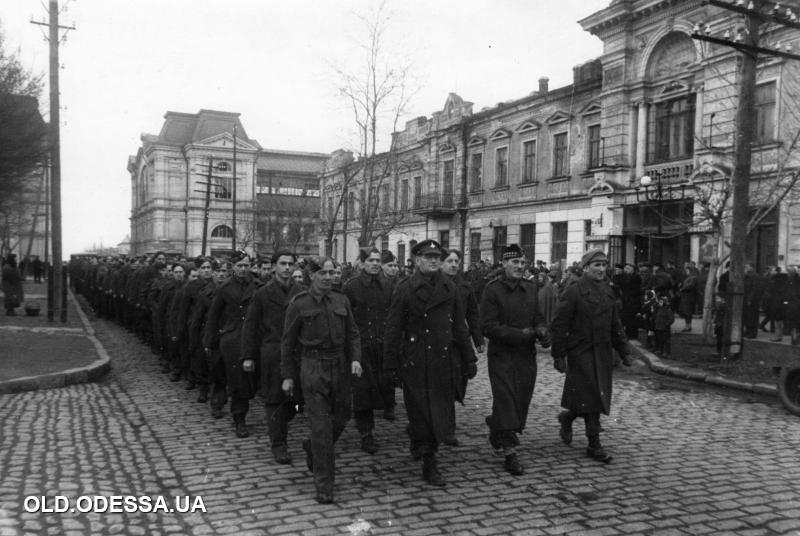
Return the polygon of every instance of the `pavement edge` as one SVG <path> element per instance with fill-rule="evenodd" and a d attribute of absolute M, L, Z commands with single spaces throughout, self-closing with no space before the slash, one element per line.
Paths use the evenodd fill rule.
<path fill-rule="evenodd" d="M 110 371 L 111 366 L 109 354 L 95 335 L 95 331 L 86 315 L 70 289 L 69 298 L 73 303 L 84 327 L 85 336 L 92 342 L 98 355 L 98 359 L 88 365 L 42 375 L 24 377 L 0 382 L 0 394 L 11 394 L 42 389 L 49 389 L 63 387 L 71 385 L 97 381 Z"/>
<path fill-rule="evenodd" d="M 641 359 L 646 363 L 651 370 L 659 374 L 668 375 L 692 381 L 763 394 L 778 396 L 778 390 L 777 386 L 772 384 L 743 382 L 730 379 L 717 375 L 698 370 L 685 368 L 662 362 L 655 354 L 644 348 L 640 341 L 629 341 L 637 350 Z"/>

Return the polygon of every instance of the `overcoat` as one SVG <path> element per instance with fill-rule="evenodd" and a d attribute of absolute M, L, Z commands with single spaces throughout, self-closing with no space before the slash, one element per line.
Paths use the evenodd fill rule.
<path fill-rule="evenodd" d="M 2 268 L 2 287 L 4 295 L 4 304 L 6 309 L 16 308 L 20 306 L 24 299 L 22 281 L 20 272 L 16 267 L 6 263 Z"/>
<path fill-rule="evenodd" d="M 612 377 L 614 361 L 612 348 L 624 355 L 630 355 L 632 350 L 624 334 L 613 292 L 606 282 L 594 282 L 585 275 L 566 289 L 557 308 L 551 327 L 553 358 L 567 357 L 567 368 L 561 404 L 565 408 L 578 414 L 601 413 L 608 414 L 610 410 L 612 390 Z"/>
<path fill-rule="evenodd" d="M 358 411 L 383 408 L 385 403 L 381 395 L 381 388 L 385 383 L 383 368 L 383 342 L 388 312 L 394 287 L 388 279 L 379 274 L 374 276 L 363 271 L 356 277 L 352 278 L 345 283 L 343 291 L 350 303 L 355 321 L 360 333 L 362 376 L 352 380 L 354 410 Z"/>
<path fill-rule="evenodd" d="M 257 387 L 267 404 L 280 404 L 286 400 L 281 388 L 282 378 L 280 374 L 281 348 L 281 340 L 283 333 L 286 309 L 291 298 L 303 290 L 302 286 L 290 279 L 288 286 L 282 285 L 274 278 L 268 283 L 257 290 L 249 304 L 242 329 L 242 360 L 249 359 L 256 363 L 256 377 L 259 382 Z"/>
<path fill-rule="evenodd" d="M 492 425 L 493 429 L 520 431 L 524 429 L 537 375 L 535 333 L 526 334 L 522 332 L 526 328 L 534 329 L 547 327 L 538 305 L 538 290 L 536 284 L 524 279 L 514 280 L 503 275 L 486 286 L 480 308 L 482 332 L 489 339 L 488 352 L 488 369 L 493 398 Z"/>
<path fill-rule="evenodd" d="M 463 307 L 457 293 L 456 284 L 440 273 L 427 277 L 418 272 L 398 283 L 392 298 L 384 339 L 384 370 L 397 370 L 405 386 L 405 395 L 414 400 L 416 406 L 426 411 L 430 417 L 430 426 L 441 443 L 454 427 L 452 406 L 457 397 L 457 391 L 463 380 L 462 370 L 476 360 L 469 338 Z M 451 352 L 453 344 L 458 351 Z"/>
<path fill-rule="evenodd" d="M 232 396 L 236 398 L 252 398 L 255 394 L 255 383 L 251 375 L 243 372 L 241 366 L 241 330 L 247 308 L 252 297 L 259 286 L 258 282 L 249 274 L 243 278 L 232 277 L 218 288 L 208 313 L 203 341 L 204 348 L 219 349 L 226 364 L 228 386 Z"/>
<path fill-rule="evenodd" d="M 620 314 L 620 319 L 624 326 L 629 327 L 641 327 L 639 317 L 641 310 L 643 298 L 642 285 L 641 277 L 636 273 L 624 274 L 620 282 L 620 288 L 622 304 Z"/>
<path fill-rule="evenodd" d="M 453 279 L 456 283 L 459 297 L 462 301 L 468 330 L 473 343 L 477 347 L 482 346 L 485 342 L 481 327 L 479 305 L 474 291 L 470 282 L 465 279 L 461 273 L 458 273 Z"/>
<path fill-rule="evenodd" d="M 679 305 L 679 314 L 683 317 L 687 317 L 691 318 L 695 311 L 696 301 L 698 295 L 697 290 L 697 274 L 690 274 L 678 285 L 680 298 Z"/>

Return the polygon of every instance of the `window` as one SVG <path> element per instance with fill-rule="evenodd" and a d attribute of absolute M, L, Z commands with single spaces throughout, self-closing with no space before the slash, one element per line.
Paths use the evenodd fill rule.
<path fill-rule="evenodd" d="M 211 237 L 216 238 L 232 238 L 234 234 L 230 226 L 224 225 L 219 225 L 212 230 Z"/>
<path fill-rule="evenodd" d="M 409 183 L 408 179 L 404 179 L 401 184 L 401 190 L 400 209 L 405 212 L 409 207 L 408 205 L 409 199 Z"/>
<path fill-rule="evenodd" d="M 224 161 L 223 161 L 216 163 L 216 167 L 218 171 L 226 172 L 231 170 L 232 169 L 229 163 Z"/>
<path fill-rule="evenodd" d="M 389 239 L 387 235 L 385 235 L 381 237 L 381 251 L 385 251 L 389 249 Z"/>
<path fill-rule="evenodd" d="M 561 177 L 566 176 L 568 172 L 567 159 L 567 132 L 556 134 L 553 137 L 553 177 Z"/>
<path fill-rule="evenodd" d="M 508 183 L 508 147 L 501 147 L 496 150 L 495 182 L 496 187 L 506 186 Z"/>
<path fill-rule="evenodd" d="M 477 264 L 481 259 L 481 234 L 480 230 L 472 230 L 470 233 L 470 262 Z"/>
<path fill-rule="evenodd" d="M 449 207 L 453 206 L 454 182 L 454 160 L 448 160 L 444 162 L 443 189 L 443 197 L 442 201 L 443 205 Z"/>
<path fill-rule="evenodd" d="M 520 246 L 524 253 L 526 258 L 531 262 L 534 262 L 535 258 L 535 244 L 536 224 L 522 224 L 520 227 Z"/>
<path fill-rule="evenodd" d="M 657 104 L 655 112 L 655 138 L 654 145 L 651 149 L 651 162 L 660 162 L 691 157 L 693 153 L 695 105 L 695 94 Z"/>
<path fill-rule="evenodd" d="M 523 143 L 523 168 L 522 183 L 533 183 L 536 179 L 536 140 L 531 140 Z"/>
<path fill-rule="evenodd" d="M 306 223 L 302 227 L 302 241 L 306 243 L 312 242 L 315 235 L 315 225 Z"/>
<path fill-rule="evenodd" d="M 381 187 L 382 196 L 381 194 L 382 213 L 386 213 L 390 212 L 390 189 L 388 184 L 384 184 Z"/>
<path fill-rule="evenodd" d="M 232 199 L 232 178 L 214 178 L 214 195 L 215 199 Z"/>
<path fill-rule="evenodd" d="M 551 264 L 556 263 L 561 263 L 563 265 L 566 260 L 567 248 L 567 222 L 553 222 L 551 225 Z"/>
<path fill-rule="evenodd" d="M 586 239 L 592 235 L 592 220 L 587 218 L 584 222 L 584 250 L 589 250 L 589 241 Z"/>
<path fill-rule="evenodd" d="M 327 204 L 328 220 L 331 221 L 334 219 L 334 200 L 333 196 L 329 196 L 327 200 Z"/>
<path fill-rule="evenodd" d="M 449 239 L 450 231 L 448 230 L 443 230 L 439 232 L 439 242 L 442 248 L 446 250 L 450 248 Z"/>
<path fill-rule="evenodd" d="M 347 208 L 348 216 L 351 220 L 356 218 L 356 199 L 355 192 L 349 192 L 347 202 Z"/>
<path fill-rule="evenodd" d="M 476 192 L 482 190 L 482 153 L 476 153 L 471 155 L 470 176 L 470 192 Z"/>
<path fill-rule="evenodd" d="M 494 226 L 493 229 L 493 242 L 494 262 L 500 262 L 502 259 L 502 249 L 506 246 L 507 242 L 507 226 Z"/>
<path fill-rule="evenodd" d="M 421 205 L 422 191 L 422 177 L 418 176 L 413 178 L 414 184 L 414 207 L 418 209 Z"/>
<path fill-rule="evenodd" d="M 588 153 L 587 158 L 587 168 L 590 169 L 598 167 L 601 165 L 601 157 L 600 153 L 601 149 L 600 125 L 590 125 L 587 130 Z"/>
<path fill-rule="evenodd" d="M 397 246 L 397 261 L 400 266 L 404 266 L 405 264 L 405 244 L 400 244 L 400 242 Z"/>
<path fill-rule="evenodd" d="M 773 141 L 775 137 L 774 131 L 775 121 L 776 97 L 776 82 L 770 82 L 757 85 L 755 92 L 755 143 L 763 143 Z"/>

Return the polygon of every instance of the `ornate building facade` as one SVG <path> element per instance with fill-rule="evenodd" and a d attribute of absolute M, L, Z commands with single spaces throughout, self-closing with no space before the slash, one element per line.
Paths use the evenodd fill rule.
<path fill-rule="evenodd" d="M 236 113 L 200 109 L 197 114 L 167 112 L 159 135 L 142 134 L 142 144 L 136 155 L 129 158 L 128 169 L 131 176 L 132 201 L 130 247 L 132 256 L 159 250 L 188 257 L 206 254 L 223 255 L 232 249 L 235 228 L 237 249 L 244 249 L 251 253 L 267 254 L 285 247 L 301 254 L 316 253 L 318 244 L 317 234 L 319 193 L 317 177 L 329 155 L 325 154 L 264 149 L 248 135 Z"/>
<path fill-rule="evenodd" d="M 738 56 L 732 49 L 691 39 L 696 24 L 708 24 L 719 33 L 737 28 L 738 14 L 694 0 L 615 0 L 606 8 L 580 21 L 584 29 L 602 39 L 605 52 L 598 58 L 574 68 L 573 84 L 552 90 L 544 77 L 531 95 L 474 112 L 472 103 L 450 93 L 442 110 L 407 122 L 403 130 L 394 134 L 394 151 L 380 156 L 392 162 L 383 181 L 386 191 L 377 195 L 383 216 L 375 224 L 393 223 L 374 243 L 404 257 L 415 243 L 428 237 L 465 251 L 466 261 L 495 261 L 502 246 L 516 241 L 534 261 L 573 263 L 591 246 L 607 250 L 613 262 L 707 261 L 729 231 L 729 218 L 723 209 L 721 232 L 714 235 L 712 212 L 728 198 L 736 127 Z M 756 92 L 756 130 L 750 191 L 753 229 L 748 240 L 748 256 L 761 271 L 768 265 L 800 264 L 800 192 L 793 182 L 798 170 L 797 138 L 800 131 L 797 61 L 765 57 L 759 63 Z M 347 203 L 356 206 L 348 211 L 332 211 L 344 191 L 368 188 L 356 179 L 343 187 L 347 174 L 330 164 L 321 180 L 323 222 L 338 229 L 335 238 L 327 245 L 337 257 L 352 261 L 359 243 L 342 235 L 358 233 L 356 218 L 347 226 L 343 215 L 358 213 L 362 195 Z M 764 34 L 764 42 L 785 43 L 800 39 L 798 30 L 776 27 Z"/>

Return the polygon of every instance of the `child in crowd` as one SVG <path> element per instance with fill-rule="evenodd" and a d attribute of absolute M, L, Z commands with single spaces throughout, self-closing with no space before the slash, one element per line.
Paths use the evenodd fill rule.
<path fill-rule="evenodd" d="M 653 313 L 653 320 L 655 351 L 656 354 L 666 358 L 670 356 L 671 346 L 670 339 L 671 327 L 674 322 L 674 314 L 670 297 L 665 294 L 661 294 L 655 301 Z"/>

